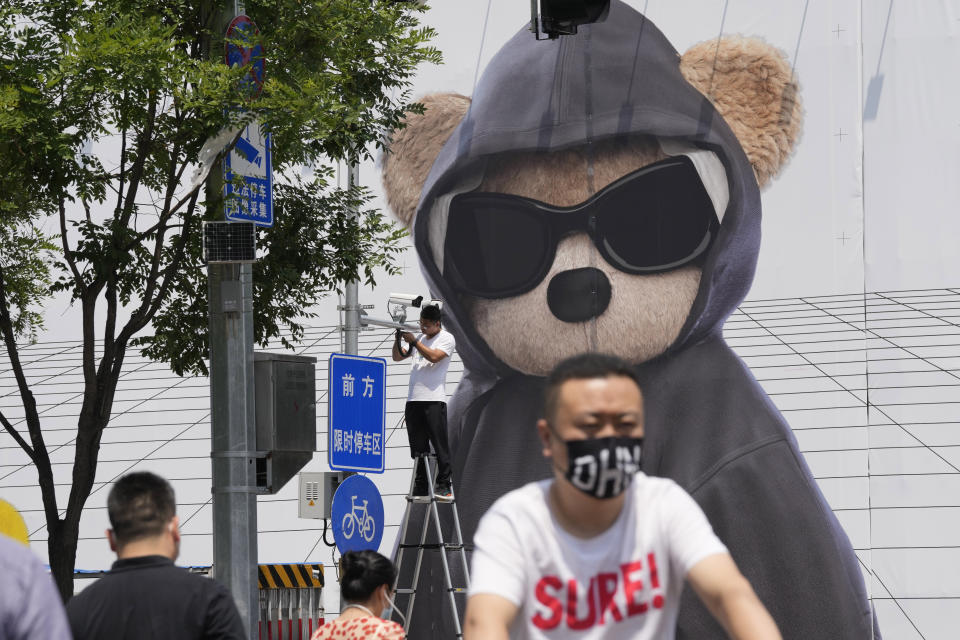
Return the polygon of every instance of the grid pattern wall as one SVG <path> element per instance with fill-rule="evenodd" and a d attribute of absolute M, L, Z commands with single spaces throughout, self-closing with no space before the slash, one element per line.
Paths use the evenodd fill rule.
<path fill-rule="evenodd" d="M 856 550 L 886 639 L 951 638 L 955 633 L 953 608 L 960 598 L 960 449 L 960 293 L 951 289 L 747 302 L 727 321 L 724 333 L 787 419 L 814 475 Z"/>
<path fill-rule="evenodd" d="M 857 550 L 886 639 L 953 637 L 953 608 L 960 599 L 960 457 L 960 291 L 934 290 L 745 302 L 727 322 L 724 334 L 789 421 L 814 475 Z M 77 568 L 95 570 L 107 568 L 113 559 L 102 535 L 108 525 L 104 503 L 112 480 L 132 470 L 151 470 L 170 479 L 176 491 L 184 538 L 180 563 L 209 565 L 212 551 L 209 445 L 209 390 L 207 378 L 174 376 L 166 366 L 129 354 L 117 393 L 112 421 L 103 435 L 96 483 L 81 524 Z M 81 349 L 79 343 L 43 343 L 24 347 L 20 353 L 36 398 L 53 466 L 60 505 L 65 504 L 69 488 L 77 414 L 82 398 Z M 384 496 L 386 523 L 382 549 L 392 548 L 402 514 L 411 466 L 402 420 L 409 365 L 390 362 L 393 331 L 379 329 L 361 332 L 360 354 L 387 358 L 386 472 L 372 476 Z M 260 562 L 329 562 L 333 553 L 324 543 L 322 521 L 298 519 L 296 480 L 275 495 L 260 497 L 258 510 Z M 20 509 L 27 522 L 35 552 L 46 558 L 46 534 L 36 473 L 11 436 L 0 429 L 0 495 Z M 317 379 L 318 453 L 304 471 L 326 471 L 327 357 L 343 349 L 337 327 L 309 328 L 297 353 L 318 357 Z M 23 414 L 8 361 L 0 360 L 0 411 L 19 428 Z M 462 363 L 454 356 L 447 382 L 451 388 L 462 375 Z"/>

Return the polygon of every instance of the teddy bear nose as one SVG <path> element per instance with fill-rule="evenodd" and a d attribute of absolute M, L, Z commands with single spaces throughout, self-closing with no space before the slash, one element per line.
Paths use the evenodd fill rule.
<path fill-rule="evenodd" d="M 600 270 L 588 267 L 560 272 L 552 278 L 548 286 L 547 295 L 548 306 L 555 317 L 564 322 L 582 322 L 601 315 L 606 310 L 611 298 L 611 285 L 605 274 Z"/>

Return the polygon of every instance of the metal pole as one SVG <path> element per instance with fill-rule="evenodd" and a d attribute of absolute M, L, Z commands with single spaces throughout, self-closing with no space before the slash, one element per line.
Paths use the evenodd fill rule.
<path fill-rule="evenodd" d="M 358 340 L 360 328 L 360 311 L 358 297 L 358 282 L 354 280 L 346 283 L 345 290 L 344 321 L 344 343 L 345 353 L 351 355 L 358 355 Z M 348 167 L 348 188 L 354 187 L 358 182 L 359 177 L 357 164 L 352 160 Z M 359 214 L 355 207 L 350 210 L 353 218 Z"/>
<path fill-rule="evenodd" d="M 368 325 L 395 329 L 399 329 L 403 331 L 411 332 L 415 333 L 419 331 L 419 327 L 416 325 L 404 324 L 391 321 L 374 318 L 367 316 L 362 316 L 360 322 L 362 326 L 368 326 Z"/>
<path fill-rule="evenodd" d="M 358 297 L 359 284 L 357 280 L 351 280 L 345 284 L 343 332 L 344 336 L 344 352 L 349 355 L 359 355 L 360 309 Z M 347 185 L 350 189 L 357 184 L 359 179 L 358 164 L 351 159 L 347 169 Z M 350 212 L 353 217 L 357 217 L 359 213 L 356 207 L 351 207 Z M 342 591 L 339 596 L 339 610 L 343 611 Z"/>
<path fill-rule="evenodd" d="M 254 397 L 252 264 L 212 264 L 208 266 L 212 483 L 213 523 L 213 576 L 231 591 L 249 638 L 258 638 L 257 537 L 256 462 L 252 455 L 256 448 Z M 212 60 L 222 56 L 222 35 L 237 11 L 243 11 L 235 2 L 214 2 L 219 20 L 215 20 L 214 39 L 207 53 Z M 207 201 L 217 203 L 213 218 L 222 219 L 222 172 L 219 166 L 212 170 L 207 185 Z"/>
<path fill-rule="evenodd" d="M 256 462 L 253 453 L 256 449 L 254 398 L 252 264 L 219 264 L 208 266 L 210 313 L 210 374 L 213 504 L 213 564 L 216 579 L 229 588 L 251 638 L 257 629 L 258 601 L 256 572 L 258 559 L 257 544 Z"/>

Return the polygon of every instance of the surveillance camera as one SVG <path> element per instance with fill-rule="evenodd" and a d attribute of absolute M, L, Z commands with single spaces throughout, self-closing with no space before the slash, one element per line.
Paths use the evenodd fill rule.
<path fill-rule="evenodd" d="M 540 35 L 550 39 L 577 34 L 579 25 L 594 23 L 605 20 L 609 12 L 610 0 L 531 0 L 531 18 L 530 29 L 534 34 L 537 40 L 543 39 Z"/>
<path fill-rule="evenodd" d="M 392 305 L 401 305 L 407 307 L 420 307 L 424 297 L 411 294 L 399 293 L 391 293 L 389 298 L 388 303 Z"/>

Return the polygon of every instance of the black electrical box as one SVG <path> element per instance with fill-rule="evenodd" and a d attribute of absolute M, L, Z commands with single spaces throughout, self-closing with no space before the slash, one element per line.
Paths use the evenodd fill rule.
<path fill-rule="evenodd" d="M 267 493 L 276 493 L 311 459 L 317 447 L 316 396 L 315 371 L 317 358 L 284 353 L 254 352 L 256 437 L 258 451 L 267 454 L 258 467 L 258 485 Z"/>

